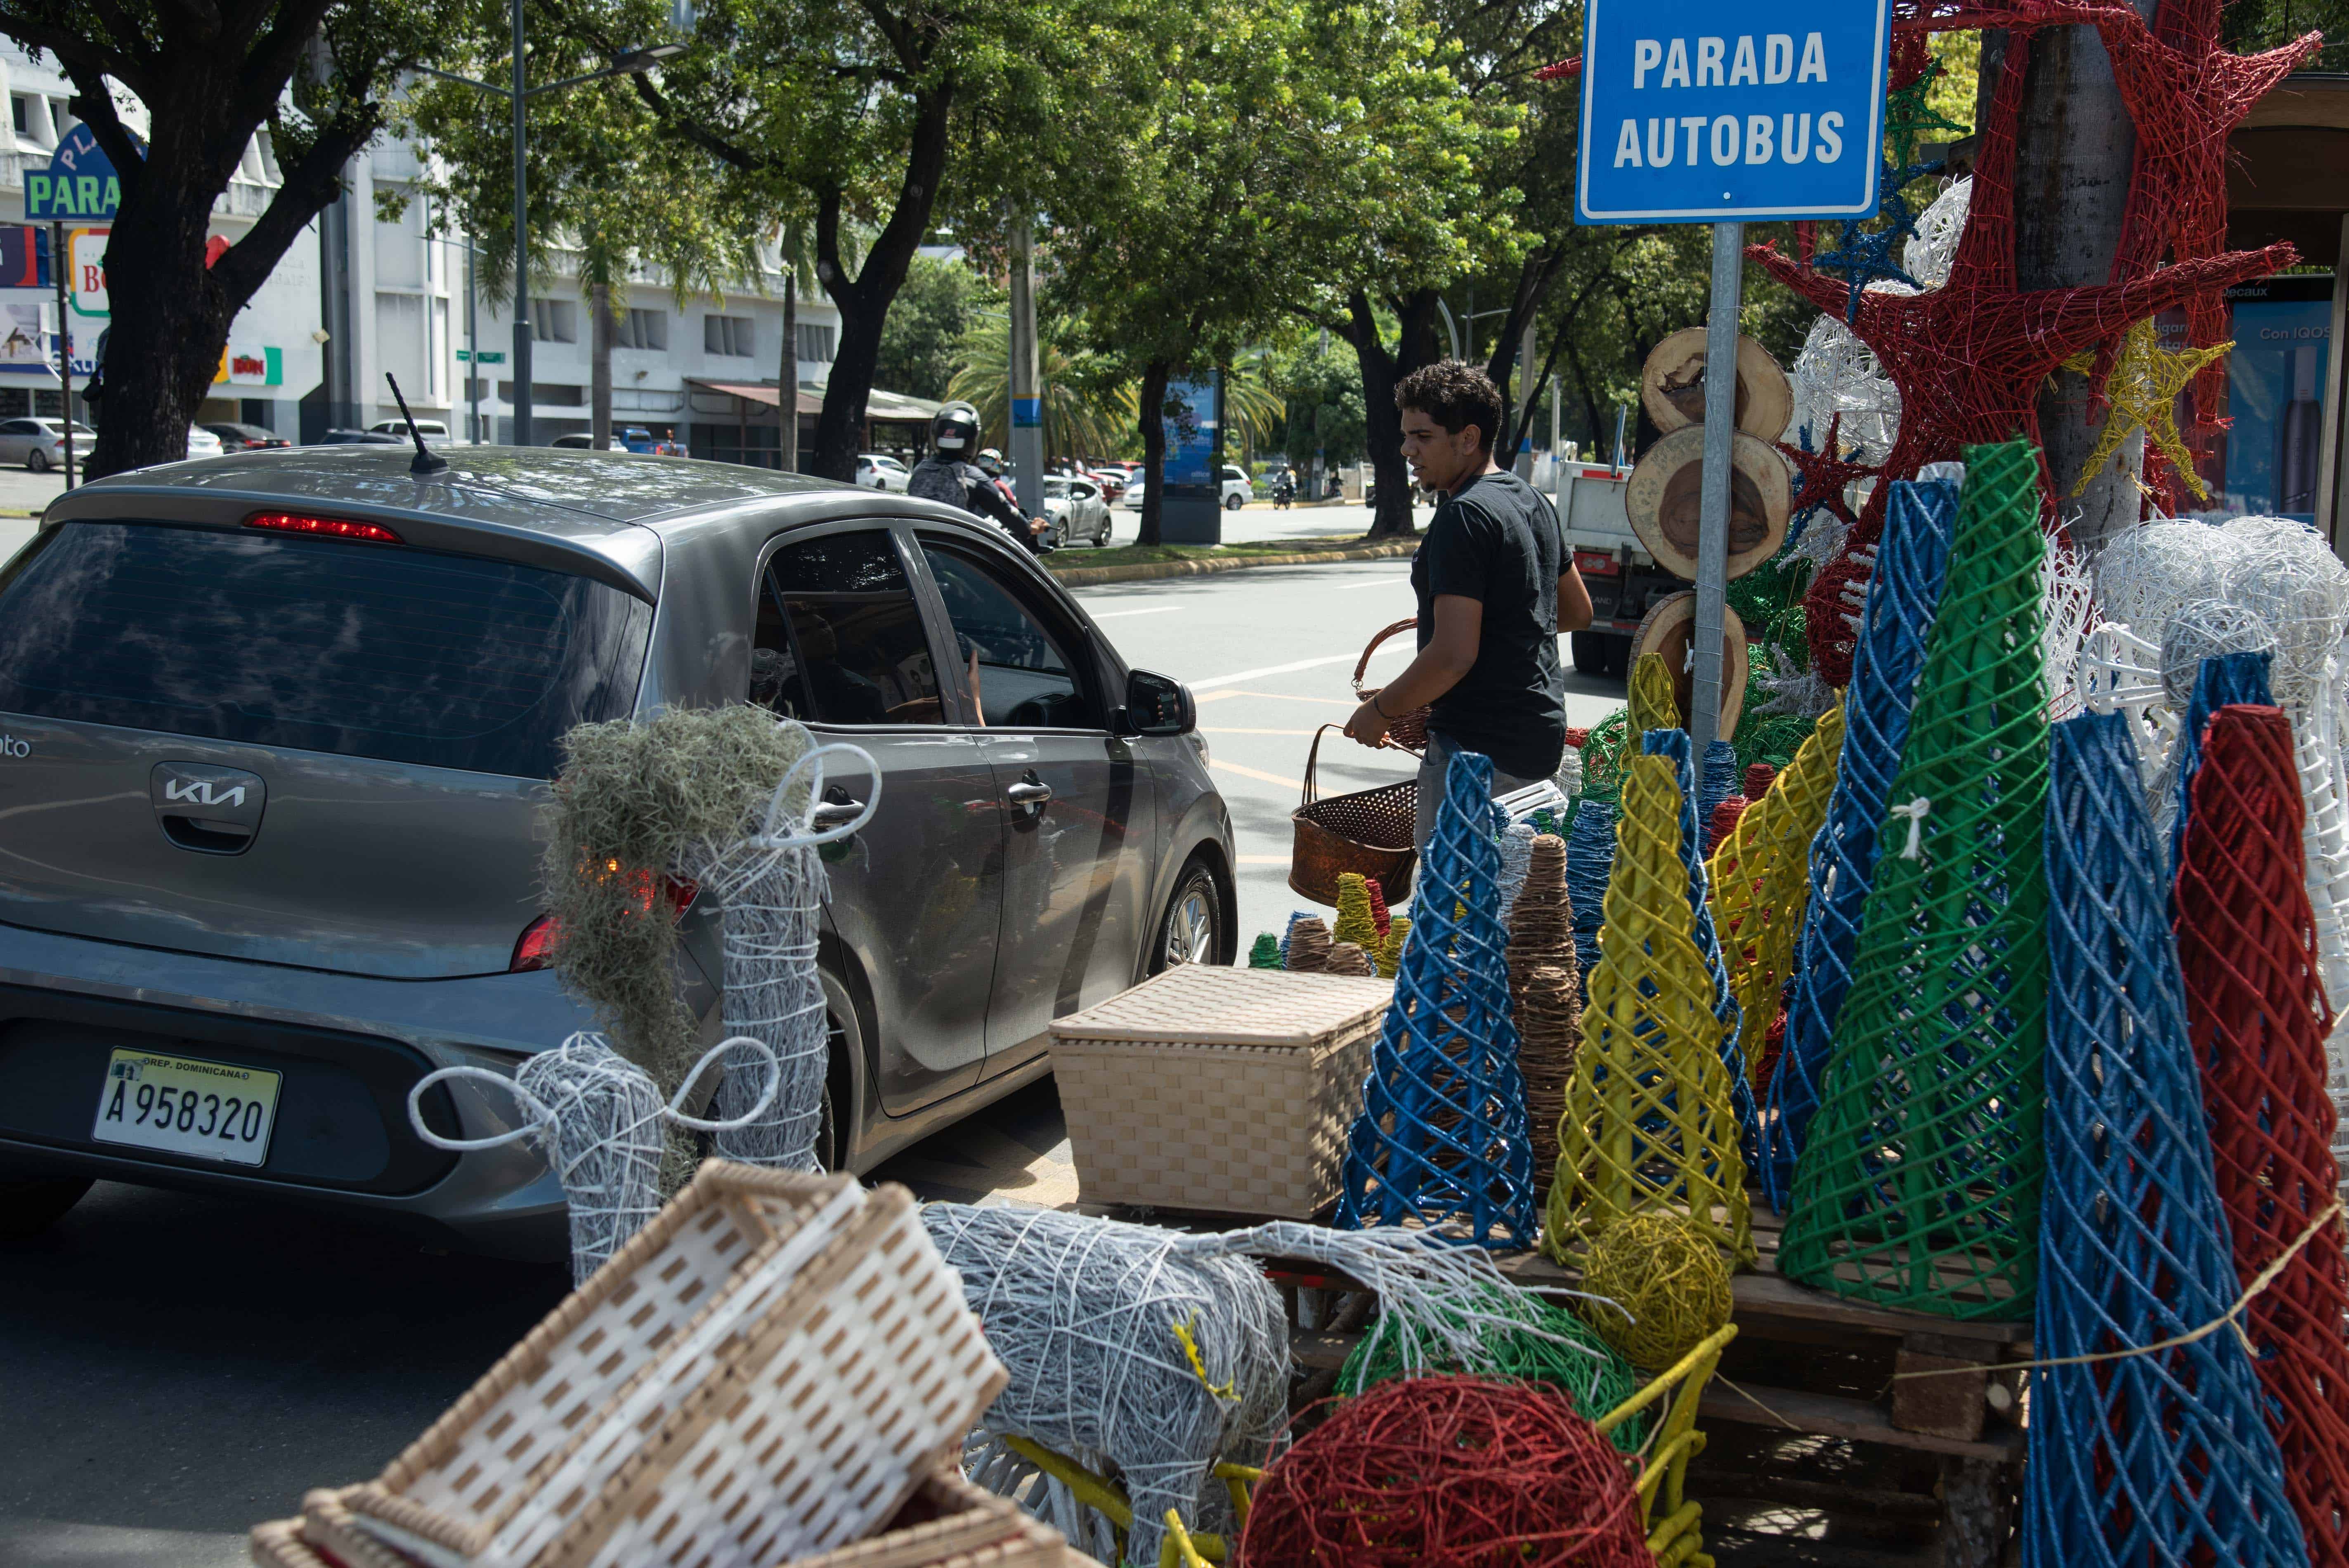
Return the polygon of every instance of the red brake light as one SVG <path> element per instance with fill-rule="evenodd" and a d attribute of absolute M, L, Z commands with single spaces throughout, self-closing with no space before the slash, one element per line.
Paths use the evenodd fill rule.
<path fill-rule="evenodd" d="M 559 932 L 551 915 L 541 915 L 528 925 L 517 942 L 510 965 L 510 972 L 518 973 L 540 970 L 550 967 Z"/>
<path fill-rule="evenodd" d="M 1596 575 L 1616 575 L 1619 570 L 1618 563 L 1613 557 L 1601 552 L 1578 551 L 1574 552 L 1573 563 L 1578 572 Z"/>
<path fill-rule="evenodd" d="M 374 522 L 285 513 L 257 513 L 245 520 L 244 527 L 375 542 L 398 544 L 404 542 L 394 531 Z"/>

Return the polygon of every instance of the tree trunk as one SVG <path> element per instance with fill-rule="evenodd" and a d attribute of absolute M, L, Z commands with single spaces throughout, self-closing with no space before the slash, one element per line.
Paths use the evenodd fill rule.
<path fill-rule="evenodd" d="M 785 264 L 778 408 L 780 426 L 780 466 L 784 472 L 799 471 L 798 390 L 796 260 L 786 254 Z"/>
<path fill-rule="evenodd" d="M 817 423 L 812 472 L 823 477 L 852 482 L 864 438 L 867 400 L 874 383 L 886 312 L 905 281 L 912 262 L 926 236 L 947 160 L 952 88 L 940 86 L 920 94 L 905 170 L 892 215 L 868 248 L 858 277 L 849 281 L 841 260 L 840 230 L 842 201 L 839 191 L 826 193 L 819 202 L 817 219 L 818 273 L 842 315 L 840 339 Z"/>
<path fill-rule="evenodd" d="M 1172 366 L 1161 360 L 1148 365 L 1143 371 L 1138 401 L 1140 430 L 1143 445 L 1143 493 L 1136 543 L 1154 547 L 1162 542 L 1164 455 L 1164 407 Z"/>
<path fill-rule="evenodd" d="M 591 445 L 597 453 L 608 450 L 612 431 L 612 386 L 613 318 L 609 283 L 598 281 L 590 284 L 591 325 Z"/>
<path fill-rule="evenodd" d="M 1422 290 L 1401 301 L 1401 328 L 1396 350 L 1391 354 L 1382 342 L 1367 291 L 1357 287 L 1348 300 L 1349 320 L 1342 333 L 1354 346 L 1361 369 L 1366 406 L 1366 445 L 1372 467 L 1378 497 L 1368 538 L 1411 537 L 1414 532 L 1409 469 L 1402 457 L 1400 413 L 1394 403 L 1395 387 L 1406 374 L 1433 361 L 1437 292 Z"/>
<path fill-rule="evenodd" d="M 2014 197 L 2017 282 L 2024 290 L 2079 286 L 2106 283 L 2117 245 L 2134 154 L 2134 131 L 2100 37 L 2090 26 L 2045 28 L 2033 36 L 2018 122 Z M 2069 500 L 2098 430 L 2087 421 L 2087 380 L 2075 372 L 2059 371 L 2038 402 L 2045 452 L 2061 510 L 2081 509 L 2073 528 L 2075 542 L 2091 552 L 2139 517 L 2141 496 L 2134 480 L 2142 444 L 2129 441 L 2075 501 Z M 1984 52 L 1979 102 L 1986 111 L 2005 55 L 2005 37 L 1990 34 Z M 2152 0 L 2137 6 L 2150 18 Z"/>

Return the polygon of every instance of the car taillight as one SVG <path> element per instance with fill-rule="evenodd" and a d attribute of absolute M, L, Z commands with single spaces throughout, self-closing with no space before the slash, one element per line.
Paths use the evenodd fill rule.
<path fill-rule="evenodd" d="M 559 932 L 551 915 L 541 915 L 528 925 L 517 942 L 510 965 L 510 972 L 518 973 L 540 970 L 550 967 Z"/>
<path fill-rule="evenodd" d="M 244 527 L 357 541 L 399 544 L 404 542 L 398 534 L 379 523 L 287 513 L 256 513 L 245 519 Z"/>
<path fill-rule="evenodd" d="M 1619 569 L 1619 564 L 1612 556 L 1600 552 L 1577 551 L 1574 554 L 1574 565 L 1578 572 L 1596 575 L 1609 576 L 1617 574 Z"/>

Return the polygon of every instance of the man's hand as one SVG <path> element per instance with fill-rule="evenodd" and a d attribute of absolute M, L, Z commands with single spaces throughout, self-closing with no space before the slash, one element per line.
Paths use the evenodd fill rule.
<path fill-rule="evenodd" d="M 1037 518 L 1030 521 L 1029 525 L 1029 531 L 1031 536 L 1040 535 L 1050 526 L 1047 518 Z"/>
<path fill-rule="evenodd" d="M 1392 722 L 1380 710 L 1377 692 L 1372 692 L 1359 707 L 1345 724 L 1344 734 L 1369 748 L 1380 748 L 1384 743 Z"/>

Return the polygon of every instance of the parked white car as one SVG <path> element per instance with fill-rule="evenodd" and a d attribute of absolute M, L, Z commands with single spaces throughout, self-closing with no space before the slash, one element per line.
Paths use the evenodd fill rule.
<path fill-rule="evenodd" d="M 445 423 L 438 419 L 418 418 L 415 422 L 416 430 L 429 449 L 450 445 L 451 436 Z M 409 438 L 407 422 L 396 418 L 378 422 L 367 428 L 370 433 L 392 436 L 405 442 Z"/>
<path fill-rule="evenodd" d="M 218 436 L 200 426 L 194 426 L 190 428 L 187 445 L 187 459 L 191 459 L 223 456 L 223 446 Z"/>
<path fill-rule="evenodd" d="M 1101 486 L 1089 479 L 1049 475 L 1045 479 L 1045 511 L 1049 521 L 1058 529 L 1058 544 L 1086 542 L 1098 547 L 1108 543 L 1113 528 L 1109 505 Z"/>
<path fill-rule="evenodd" d="M 0 422 L 0 463 L 20 463 L 35 473 L 63 467 L 67 435 L 63 419 L 42 418 L 18 418 Z M 77 459 L 85 459 L 95 444 L 96 431 L 77 421 L 72 428 L 73 450 Z"/>
<path fill-rule="evenodd" d="M 858 457 L 854 482 L 859 486 L 903 494 L 908 490 L 911 471 L 897 459 L 885 454 L 864 453 Z"/>
<path fill-rule="evenodd" d="M 592 434 L 585 432 L 573 432 L 555 437 L 549 444 L 552 448 L 566 449 L 593 449 L 594 444 Z M 625 441 L 616 435 L 607 438 L 607 450 L 625 453 L 630 449 Z M 426 432 L 427 446 L 433 444 L 430 435 Z"/>
<path fill-rule="evenodd" d="M 1237 511 L 1255 499 L 1252 484 L 1244 470 L 1235 465 L 1226 464 L 1222 467 L 1221 502 L 1226 511 Z M 1146 484 L 1138 471 L 1133 482 L 1125 490 L 1121 504 L 1127 510 L 1139 511 Z"/>

